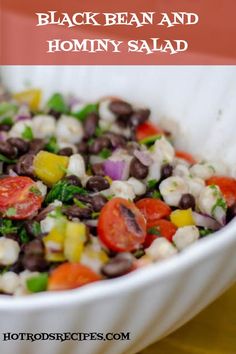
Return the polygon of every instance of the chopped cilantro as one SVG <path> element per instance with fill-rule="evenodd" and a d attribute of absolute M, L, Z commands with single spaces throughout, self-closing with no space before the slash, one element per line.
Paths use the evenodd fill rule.
<path fill-rule="evenodd" d="M 57 93 L 56 93 L 51 96 L 52 97 L 48 100 L 47 105 L 47 106 L 49 109 L 50 110 L 61 113 L 65 113 L 64 114 L 69 112 L 69 108 L 65 101 L 63 96 L 61 94 Z"/>
<path fill-rule="evenodd" d="M 104 196 L 106 197 L 108 201 L 112 199 L 114 196 L 114 194 L 110 194 L 112 195 Z"/>
<path fill-rule="evenodd" d="M 86 204 L 85 204 L 79 200 L 75 198 L 73 200 L 76 205 L 81 208 L 85 208 L 86 206 Z"/>
<path fill-rule="evenodd" d="M 93 212 L 92 215 L 92 219 L 95 219 L 99 217 L 100 213 L 101 212 Z"/>
<path fill-rule="evenodd" d="M 8 117 L 3 118 L 0 122 L 0 124 L 5 125 L 13 126 L 11 125 L 13 125 L 13 121 L 12 118 Z"/>
<path fill-rule="evenodd" d="M 36 236 L 39 236 L 41 233 L 42 232 L 41 227 L 39 222 L 35 221 L 34 221 L 32 225 L 33 234 Z"/>
<path fill-rule="evenodd" d="M 213 216 L 217 207 L 222 208 L 225 212 L 227 209 L 227 205 L 224 199 L 222 198 L 218 198 L 211 211 L 211 212 Z"/>
<path fill-rule="evenodd" d="M 52 136 L 49 140 L 45 147 L 46 150 L 52 153 L 53 153 L 57 154 L 60 149 L 57 143 L 57 141 L 56 137 Z"/>
<path fill-rule="evenodd" d="M 207 236 L 213 232 L 213 231 L 207 228 L 204 228 L 199 230 L 200 236 L 200 237 L 204 237 Z"/>
<path fill-rule="evenodd" d="M 158 231 L 157 227 L 150 227 L 147 231 L 147 233 L 152 235 L 161 236 L 161 234 L 159 230 Z"/>
<path fill-rule="evenodd" d="M 97 112 L 98 110 L 98 105 L 96 102 L 95 104 L 91 103 L 93 104 L 88 104 L 85 106 L 79 111 L 72 114 L 74 117 L 81 121 L 84 121 L 88 115 L 89 114 L 93 112 Z"/>
<path fill-rule="evenodd" d="M 40 191 L 37 187 L 33 186 L 29 189 L 30 192 L 37 196 L 41 196 L 41 192 Z"/>
<path fill-rule="evenodd" d="M 14 225 L 12 220 L 4 219 L 2 219 L 0 226 L 0 234 L 4 236 L 5 235 L 12 233 L 16 233 L 17 231 L 17 227 Z"/>
<path fill-rule="evenodd" d="M 47 289 L 48 279 L 48 274 L 46 273 L 41 273 L 39 274 L 28 279 L 27 278 L 26 284 L 29 291 L 34 293 L 44 291 Z"/>
<path fill-rule="evenodd" d="M 34 137 L 32 129 L 30 126 L 25 126 L 25 128 L 23 132 L 22 133 L 22 138 L 26 140 L 30 140 L 29 141 L 33 140 Z"/>
<path fill-rule="evenodd" d="M 1 154 L 0 155 L 0 161 L 5 162 L 11 164 L 11 163 L 15 163 L 18 161 L 16 160 L 8 159 L 8 158 Z"/>
<path fill-rule="evenodd" d="M 138 259 L 142 257 L 145 253 L 143 249 L 139 249 L 133 253 L 133 256 Z"/>
<path fill-rule="evenodd" d="M 95 131 L 95 135 L 98 137 L 102 136 L 106 131 L 106 129 L 100 127 L 96 127 Z"/>
<path fill-rule="evenodd" d="M 152 180 L 147 181 L 147 185 L 149 189 L 154 189 L 158 183 L 158 180 L 154 179 L 150 179 Z"/>
<path fill-rule="evenodd" d="M 11 217 L 11 216 L 15 216 L 16 214 L 16 209 L 13 207 L 9 207 L 11 208 L 8 208 L 6 212 L 6 216 Z"/>
<path fill-rule="evenodd" d="M 87 195 L 87 191 L 84 188 L 76 186 L 69 184 L 65 181 L 61 180 L 55 184 L 49 192 L 45 200 L 46 205 L 47 204 L 51 203 L 55 200 L 59 200 L 63 202 L 67 203 L 72 201 L 75 194 Z"/>
<path fill-rule="evenodd" d="M 25 229 L 26 228 L 22 228 L 18 234 L 20 239 L 21 243 L 25 244 L 29 242 L 30 240 L 30 238 Z"/>
<path fill-rule="evenodd" d="M 161 199 L 161 195 L 159 191 L 155 190 L 157 191 L 153 191 L 152 194 L 152 198 Z"/>
<path fill-rule="evenodd" d="M 106 159 L 111 156 L 111 151 L 108 149 L 104 148 L 98 153 L 100 154 L 98 154 L 101 158 Z"/>

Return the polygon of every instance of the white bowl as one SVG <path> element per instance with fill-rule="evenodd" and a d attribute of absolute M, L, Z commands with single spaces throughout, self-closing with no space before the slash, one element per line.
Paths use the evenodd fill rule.
<path fill-rule="evenodd" d="M 130 341 L 69 341 L 61 343 L 57 341 L 39 341 L 32 343 L 24 341 L 2 341 L 0 345 L 1 353 L 34 354 L 107 354 L 136 353 L 148 345 L 175 330 L 189 320 L 218 296 L 236 279 L 236 222 L 232 222 L 221 231 L 201 240 L 170 260 L 164 261 L 137 271 L 118 279 L 105 281 L 89 285 L 73 291 L 54 293 L 46 293 L 19 298 L 0 297 L 0 332 L 34 332 L 130 332 Z M 137 67 L 3 67 L 1 73 L 5 84 L 14 91 L 22 89 L 26 84 L 43 88 L 47 96 L 54 91 L 73 92 L 85 99 L 91 100 L 107 94 L 120 95 L 133 102 L 145 104 L 153 109 L 153 120 L 162 119 L 168 125 L 168 119 L 172 119 L 181 125 L 179 132 L 178 145 L 203 156 L 223 160 L 234 167 L 236 159 L 235 154 L 235 122 L 236 68 L 229 67 Z"/>

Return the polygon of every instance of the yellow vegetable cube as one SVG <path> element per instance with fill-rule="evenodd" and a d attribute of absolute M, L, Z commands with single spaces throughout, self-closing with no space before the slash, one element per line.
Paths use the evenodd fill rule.
<path fill-rule="evenodd" d="M 41 101 L 42 91 L 38 89 L 28 89 L 30 90 L 23 91 L 19 93 L 16 93 L 13 97 L 17 102 L 22 103 L 27 103 L 32 111 L 36 111 L 39 110 L 40 103 Z"/>
<path fill-rule="evenodd" d="M 40 151 L 36 156 L 33 163 L 34 171 L 37 177 L 43 181 L 46 185 L 51 186 L 63 178 L 66 172 L 66 168 L 67 168 L 69 162 L 69 158 L 65 156 L 61 156 L 51 153 L 44 151 Z"/>
<path fill-rule="evenodd" d="M 65 227 L 61 224 L 61 227 L 55 227 L 51 230 L 49 234 L 43 238 L 43 242 L 45 246 L 46 252 L 46 260 L 54 262 L 63 261 L 65 260 L 64 251 Z"/>
<path fill-rule="evenodd" d="M 170 215 L 170 219 L 173 224 L 178 227 L 182 227 L 191 225 L 195 225 L 195 223 L 192 214 L 192 210 L 190 209 L 186 209 L 188 210 L 177 210 L 173 211 Z"/>
<path fill-rule="evenodd" d="M 72 222 L 68 222 L 66 228 L 66 233 L 64 245 L 64 254 L 66 259 L 70 262 L 79 262 L 83 251 L 84 249 L 84 244 L 86 241 L 86 228 L 85 224 L 81 223 Z"/>

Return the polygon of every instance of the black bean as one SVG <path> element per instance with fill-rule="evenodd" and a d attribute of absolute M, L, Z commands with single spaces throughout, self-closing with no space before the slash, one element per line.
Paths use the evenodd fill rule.
<path fill-rule="evenodd" d="M 3 172 L 7 174 L 8 176 L 10 172 L 10 170 L 11 170 L 15 172 L 16 172 L 16 164 L 11 164 L 3 163 Z"/>
<path fill-rule="evenodd" d="M 10 266 L 9 271 L 11 271 L 18 274 L 22 272 L 24 269 L 24 267 L 22 263 L 22 255 L 20 255 L 20 256 L 16 262 L 12 265 Z"/>
<path fill-rule="evenodd" d="M 134 157 L 131 162 L 130 167 L 130 175 L 138 179 L 145 179 L 143 178 L 147 177 L 149 171 L 148 167 L 144 165 L 135 157 Z"/>
<path fill-rule="evenodd" d="M 75 186 L 82 187 L 82 185 L 80 179 L 75 175 L 68 175 L 70 176 L 66 176 L 64 179 L 64 181 L 65 181 L 69 184 Z"/>
<path fill-rule="evenodd" d="M 126 138 L 120 134 L 113 133 L 109 132 L 104 135 L 110 139 L 110 143 L 113 149 L 114 148 L 118 148 L 125 147 L 126 143 Z"/>
<path fill-rule="evenodd" d="M 143 123 L 148 120 L 148 119 L 150 115 L 150 110 L 148 109 L 140 109 L 136 111 L 132 114 L 130 121 L 131 119 L 131 123 L 135 126 L 137 126 Z"/>
<path fill-rule="evenodd" d="M 77 149 L 79 153 L 84 154 L 88 153 L 88 144 L 84 141 L 82 141 L 76 145 Z"/>
<path fill-rule="evenodd" d="M 32 271 L 37 271 L 42 272 L 48 269 L 48 263 L 45 259 L 44 256 L 35 254 L 26 254 L 23 256 L 22 263 L 25 269 Z"/>
<path fill-rule="evenodd" d="M 58 155 L 62 156 L 66 156 L 70 157 L 73 153 L 73 149 L 70 147 L 67 147 L 60 149 L 58 153 Z"/>
<path fill-rule="evenodd" d="M 101 270 L 102 274 L 109 278 L 113 278 L 121 276 L 128 273 L 132 270 L 134 262 L 134 257 L 129 253 L 121 253 L 119 254 L 118 254 L 113 258 L 106 264 L 103 266 Z"/>
<path fill-rule="evenodd" d="M 0 154 L 4 155 L 5 156 L 10 159 L 14 159 L 17 155 L 17 149 L 8 142 L 6 141 L 0 143 Z"/>
<path fill-rule="evenodd" d="M 116 122 L 120 128 L 124 128 L 124 129 L 131 126 L 131 121 L 129 116 L 118 116 Z"/>
<path fill-rule="evenodd" d="M 38 239 L 33 239 L 35 240 L 31 241 L 24 246 L 24 253 L 27 255 L 44 255 L 44 246 L 42 241 Z"/>
<path fill-rule="evenodd" d="M 40 139 L 36 138 L 38 139 L 34 139 L 30 142 L 29 151 L 29 152 L 33 154 L 37 154 L 41 149 L 42 151 L 45 145 L 45 141 L 42 139 Z"/>
<path fill-rule="evenodd" d="M 46 217 L 48 214 L 49 213 L 55 209 L 55 207 L 51 205 L 49 205 L 49 206 L 45 208 L 40 210 L 39 214 L 35 217 L 35 220 L 39 222 L 46 218 Z"/>
<path fill-rule="evenodd" d="M 189 193 L 185 193 L 187 194 L 183 194 L 180 200 L 179 204 L 179 208 L 182 209 L 187 209 L 191 208 L 194 209 L 195 207 L 195 199 L 193 195 Z"/>
<path fill-rule="evenodd" d="M 27 176 L 32 178 L 34 177 L 33 162 L 35 156 L 31 153 L 27 153 L 29 154 L 22 155 L 18 161 L 16 165 L 16 173 L 19 175 Z"/>
<path fill-rule="evenodd" d="M 0 124 L 0 131 L 8 132 L 11 128 L 11 126 L 7 124 Z"/>
<path fill-rule="evenodd" d="M 86 207 L 82 208 L 76 205 L 74 205 L 67 208 L 63 209 L 63 213 L 71 219 L 73 218 L 90 219 L 92 215 L 92 209 L 88 207 Z"/>
<path fill-rule="evenodd" d="M 126 116 L 132 114 L 133 110 L 131 105 L 128 103 L 124 101 L 120 100 L 114 100 L 116 101 L 112 101 L 109 105 L 109 108 L 112 112 L 118 116 Z"/>
<path fill-rule="evenodd" d="M 227 222 L 231 221 L 236 215 L 236 204 L 235 202 L 232 206 L 228 207 L 226 217 Z"/>
<path fill-rule="evenodd" d="M 62 113 L 52 109 L 49 109 L 51 110 L 47 113 L 52 116 L 56 119 L 59 119 Z"/>
<path fill-rule="evenodd" d="M 85 120 L 83 125 L 84 129 L 84 133 L 86 138 L 88 138 L 92 137 L 95 133 L 99 118 L 97 114 L 95 113 L 90 113 Z"/>
<path fill-rule="evenodd" d="M 83 203 L 90 204 L 92 203 L 92 199 L 93 199 L 91 196 L 87 195 L 76 194 L 75 193 L 74 198 L 82 202 Z"/>
<path fill-rule="evenodd" d="M 86 188 L 90 191 L 94 192 L 98 192 L 109 188 L 109 183 L 107 179 L 101 176 L 92 176 L 94 177 L 90 177 L 86 184 Z"/>
<path fill-rule="evenodd" d="M 109 138 L 105 136 L 101 136 L 101 137 L 96 138 L 89 147 L 89 152 L 92 154 L 98 154 L 101 150 L 105 148 L 109 148 L 110 146 L 110 140 Z"/>
<path fill-rule="evenodd" d="M 173 170 L 173 166 L 169 164 L 164 164 L 161 168 L 161 179 L 165 179 L 171 176 L 172 176 Z"/>
<path fill-rule="evenodd" d="M 7 140 L 10 144 L 10 145 L 16 148 L 17 148 L 18 152 L 19 153 L 24 154 L 28 152 L 29 148 L 29 142 L 26 141 L 20 138 L 10 138 Z"/>
<path fill-rule="evenodd" d="M 97 195 L 92 198 L 92 202 L 91 203 L 94 211 L 96 212 L 100 212 L 100 211 L 107 202 L 108 201 L 106 197 L 102 195 Z"/>
<path fill-rule="evenodd" d="M 88 168 L 90 160 L 90 159 L 89 155 L 85 154 L 81 154 L 84 160 L 84 161 L 86 168 Z"/>
<path fill-rule="evenodd" d="M 93 164 L 91 167 L 92 172 L 94 175 L 101 176 L 105 176 L 104 168 L 103 163 L 95 163 L 97 164 Z"/>

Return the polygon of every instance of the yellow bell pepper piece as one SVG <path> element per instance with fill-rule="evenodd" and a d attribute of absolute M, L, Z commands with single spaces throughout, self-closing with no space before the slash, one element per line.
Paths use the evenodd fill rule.
<path fill-rule="evenodd" d="M 192 210 L 190 209 L 186 209 L 188 210 L 177 210 L 173 211 L 170 215 L 170 219 L 173 224 L 178 227 L 182 227 L 190 225 L 195 225 L 195 223 L 192 214 Z"/>
<path fill-rule="evenodd" d="M 81 223 L 72 222 L 68 222 L 66 226 L 65 238 L 64 247 L 64 254 L 66 259 L 70 262 L 79 262 L 83 251 L 84 249 L 84 244 L 86 241 L 86 228 L 85 224 Z"/>
<path fill-rule="evenodd" d="M 30 90 L 26 90 L 19 93 L 14 94 L 13 97 L 17 102 L 22 103 L 27 103 L 32 111 L 36 111 L 40 109 L 39 108 L 41 100 L 42 95 L 42 91 L 38 89 L 28 89 Z"/>
<path fill-rule="evenodd" d="M 45 246 L 46 252 L 46 260 L 54 262 L 63 261 L 65 260 L 64 251 L 65 227 L 61 224 L 61 228 L 57 227 L 55 227 L 51 230 L 49 234 L 43 238 L 43 242 Z"/>
<path fill-rule="evenodd" d="M 33 163 L 34 171 L 37 177 L 43 181 L 46 185 L 51 186 L 63 178 L 66 172 L 66 168 L 67 168 L 69 162 L 69 158 L 65 156 L 61 156 L 51 153 L 44 151 L 40 151 L 36 156 Z"/>

